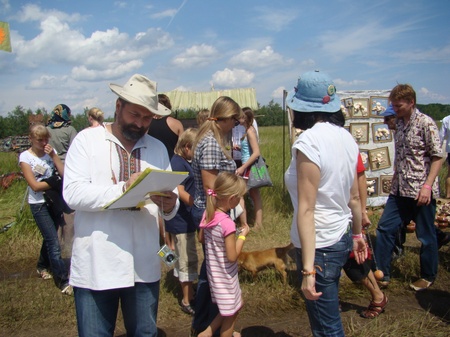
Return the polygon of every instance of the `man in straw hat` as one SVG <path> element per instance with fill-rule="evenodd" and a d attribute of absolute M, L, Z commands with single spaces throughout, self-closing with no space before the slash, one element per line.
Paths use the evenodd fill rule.
<path fill-rule="evenodd" d="M 103 210 L 105 205 L 122 195 L 139 176 L 141 171 L 149 167 L 171 170 L 169 158 L 166 148 L 162 143 L 146 134 L 154 115 L 170 115 L 170 110 L 158 104 L 156 83 L 141 75 L 132 76 L 124 86 L 110 84 L 110 88 L 118 97 L 115 106 L 115 121 L 104 128 L 88 128 L 79 133 L 72 144 L 66 157 L 64 187 L 64 196 L 70 207 L 76 210 L 75 235 L 71 264 L 70 283 L 74 288 L 75 303 L 79 336 L 113 336 L 120 301 L 125 327 L 129 336 L 157 336 L 156 322 L 159 294 L 160 260 L 157 254 L 159 247 L 158 213 L 167 221 L 175 215 L 179 206 L 176 190 L 164 192 L 165 196 L 151 196 L 153 203 L 140 208 L 113 210 Z"/>

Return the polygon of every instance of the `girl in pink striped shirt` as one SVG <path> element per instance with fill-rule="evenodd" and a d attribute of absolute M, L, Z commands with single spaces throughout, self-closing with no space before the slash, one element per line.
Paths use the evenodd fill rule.
<path fill-rule="evenodd" d="M 220 328 L 220 337 L 241 337 L 239 333 L 233 331 L 238 313 L 243 303 L 238 277 L 238 267 L 237 260 L 249 230 L 248 224 L 242 227 L 236 240 L 236 225 L 229 215 L 229 211 L 238 205 L 240 200 L 246 194 L 246 183 L 242 178 L 231 173 L 221 172 L 217 177 L 213 190 L 209 189 L 207 193 L 207 201 L 206 210 L 200 225 L 200 241 L 205 243 L 205 254 L 208 279 L 210 286 L 212 301 L 218 305 L 219 313 L 211 323 L 198 337 L 211 337 L 216 330 Z"/>

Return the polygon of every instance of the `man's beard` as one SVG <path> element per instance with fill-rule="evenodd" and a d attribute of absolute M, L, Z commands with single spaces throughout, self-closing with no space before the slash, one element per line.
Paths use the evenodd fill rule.
<path fill-rule="evenodd" d="M 122 133 L 125 139 L 129 141 L 137 141 L 141 138 L 147 133 L 147 129 L 142 127 L 140 128 L 137 127 L 132 124 L 123 124 L 121 127 Z"/>

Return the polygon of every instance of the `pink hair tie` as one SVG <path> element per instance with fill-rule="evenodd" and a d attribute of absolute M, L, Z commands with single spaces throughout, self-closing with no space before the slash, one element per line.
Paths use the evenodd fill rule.
<path fill-rule="evenodd" d="M 208 189 L 207 192 L 208 195 L 214 197 L 218 196 L 217 195 L 216 192 L 212 189 Z"/>

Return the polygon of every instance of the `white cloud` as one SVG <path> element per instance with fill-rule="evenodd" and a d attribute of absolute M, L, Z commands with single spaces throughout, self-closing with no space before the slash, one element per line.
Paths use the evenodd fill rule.
<path fill-rule="evenodd" d="M 281 86 L 277 88 L 272 92 L 271 97 L 275 99 L 282 99 L 283 97 L 283 93 L 285 89 L 285 87 L 283 86 Z"/>
<path fill-rule="evenodd" d="M 74 80 L 81 81 L 96 81 L 106 79 L 118 78 L 124 75 L 135 71 L 140 68 L 143 64 L 143 60 L 132 60 L 127 62 L 117 62 L 115 67 L 108 67 L 107 69 L 101 70 L 89 69 L 84 66 L 75 67 L 72 69 L 71 76 Z"/>
<path fill-rule="evenodd" d="M 57 16 L 50 16 L 41 21 L 41 32 L 31 40 L 25 40 L 21 37 L 16 40 L 14 45 L 16 54 L 16 61 L 22 66 L 34 68 L 45 64 L 49 65 L 54 64 L 59 65 L 72 66 L 72 74 L 76 80 L 92 80 L 118 77 L 131 70 L 137 69 L 144 64 L 143 59 L 150 55 L 171 47 L 174 43 L 169 34 L 158 28 L 150 28 L 146 31 L 137 33 L 133 38 L 126 33 L 122 33 L 116 28 L 93 32 L 90 37 L 86 37 L 78 31 L 71 29 L 68 23 L 63 23 Z"/>
<path fill-rule="evenodd" d="M 406 52 L 397 52 L 391 55 L 396 59 L 400 58 L 403 61 L 409 62 L 426 63 L 437 63 L 435 62 L 444 63 L 450 63 L 450 45 L 444 45 L 446 46 L 432 48 L 422 49 L 417 50 L 413 51 L 410 50 Z"/>
<path fill-rule="evenodd" d="M 222 71 L 218 71 L 212 75 L 212 81 L 215 86 L 231 87 L 229 88 L 235 87 L 246 86 L 250 84 L 254 78 L 255 74 L 251 72 L 241 69 L 232 69 L 226 68 Z"/>
<path fill-rule="evenodd" d="M 31 81 L 28 87 L 28 88 L 33 89 L 52 89 L 61 87 L 61 84 L 64 84 L 67 80 L 67 79 L 64 75 L 64 79 L 60 78 L 56 76 L 48 75 L 43 75 L 36 79 Z"/>
<path fill-rule="evenodd" d="M 266 7 L 260 7 L 255 9 L 258 13 L 253 20 L 253 24 L 260 26 L 267 30 L 274 31 L 278 32 L 281 31 L 297 18 L 298 12 L 295 10 L 278 9 Z"/>
<path fill-rule="evenodd" d="M 177 9 L 170 9 L 157 13 L 155 13 L 149 16 L 152 18 L 155 19 L 161 19 L 169 17 L 171 18 L 175 16 L 178 11 Z"/>
<path fill-rule="evenodd" d="M 414 26 L 415 22 L 406 22 L 402 24 L 394 25 L 383 25 L 381 21 L 373 21 L 363 25 L 358 23 L 347 28 L 337 33 L 336 30 L 328 31 L 318 38 L 320 42 L 321 47 L 326 54 L 333 58 L 340 59 L 349 55 L 365 55 L 368 51 L 373 50 L 373 53 L 381 52 L 384 53 L 384 50 L 378 50 L 375 46 L 382 46 L 391 41 L 397 39 L 399 35 L 415 28 Z"/>
<path fill-rule="evenodd" d="M 448 97 L 435 93 L 434 93 L 430 91 L 426 88 L 425 87 L 421 87 L 419 91 L 419 92 L 421 95 L 422 96 L 433 102 L 438 102 L 448 100 Z"/>
<path fill-rule="evenodd" d="M 127 7 L 127 2 L 123 1 L 115 1 L 114 4 L 114 6 L 119 8 L 122 9 Z"/>
<path fill-rule="evenodd" d="M 361 80 L 356 80 L 346 81 L 340 78 L 337 78 L 333 80 L 336 86 L 339 87 L 355 87 L 367 84 L 367 81 Z"/>
<path fill-rule="evenodd" d="M 9 1 L 10 0 L 0 0 L 0 11 L 3 12 L 7 12 L 9 11 L 11 7 Z"/>
<path fill-rule="evenodd" d="M 47 10 L 43 10 L 37 5 L 31 4 L 27 4 L 21 8 L 15 16 L 16 19 L 20 22 L 46 21 L 46 19 L 53 17 L 57 19 L 62 22 L 68 22 L 70 23 L 80 21 L 83 17 L 77 13 L 73 14 L 69 14 L 53 9 Z"/>
<path fill-rule="evenodd" d="M 259 67 L 260 68 L 264 68 L 270 66 L 285 66 L 290 64 L 294 61 L 290 60 L 284 60 L 282 55 L 274 52 L 273 48 L 271 46 L 267 46 L 260 51 L 255 49 L 247 50 L 243 51 L 230 59 L 230 64 L 236 66 L 241 66 L 253 68 Z"/>
<path fill-rule="evenodd" d="M 172 64 L 178 67 L 183 68 L 187 68 L 204 66 L 211 63 L 218 56 L 218 52 L 215 47 L 205 44 L 195 45 L 187 49 L 182 53 L 174 57 Z"/>

